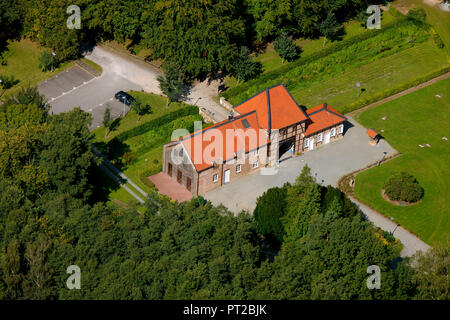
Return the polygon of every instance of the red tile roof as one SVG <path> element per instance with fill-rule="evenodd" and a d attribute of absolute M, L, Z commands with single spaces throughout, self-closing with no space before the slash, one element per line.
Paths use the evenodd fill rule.
<path fill-rule="evenodd" d="M 305 136 L 309 136 L 333 126 L 337 125 L 345 121 L 346 119 L 345 117 L 333 108 L 329 106 L 326 103 L 307 110 L 306 112 L 310 118 L 310 122 L 308 124 L 306 129 Z"/>
<path fill-rule="evenodd" d="M 298 105 L 284 85 L 280 84 L 267 89 L 259 93 L 242 103 L 234 107 L 234 109 L 241 114 L 244 114 L 256 110 L 261 127 L 268 130 L 273 129 L 280 129 L 305 120 L 309 117 L 306 114 Z"/>
<path fill-rule="evenodd" d="M 305 112 L 301 109 L 284 86 L 280 84 L 263 91 L 233 108 L 241 115 L 228 120 L 223 121 L 184 137 L 180 139 L 191 161 L 198 172 L 213 166 L 214 162 L 226 161 L 234 158 L 238 151 L 248 152 L 266 145 L 270 142 L 267 134 L 270 129 L 281 129 L 303 121 L 307 121 L 307 128 L 305 134 L 307 136 L 344 122 L 346 118 L 334 109 L 325 104 L 310 109 Z M 255 139 L 249 140 L 250 136 L 254 135 Z M 213 143 L 217 140 L 217 144 Z"/>
<path fill-rule="evenodd" d="M 265 145 L 269 142 L 266 131 L 260 128 L 258 121 L 257 113 L 253 111 L 247 114 L 241 115 L 229 120 L 226 120 L 209 127 L 183 138 L 182 142 L 193 164 L 198 172 L 213 166 L 213 162 L 222 160 L 224 162 L 235 157 L 236 152 L 243 150 L 247 152 Z M 247 128 L 243 125 L 245 120 L 249 122 Z M 217 138 L 217 145 L 215 142 Z"/>
<path fill-rule="evenodd" d="M 366 133 L 373 139 L 375 139 L 378 134 L 379 133 L 374 130 L 375 129 L 369 128 Z"/>

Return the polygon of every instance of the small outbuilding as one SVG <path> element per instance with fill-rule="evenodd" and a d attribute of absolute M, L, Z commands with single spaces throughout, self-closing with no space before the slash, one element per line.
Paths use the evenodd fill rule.
<path fill-rule="evenodd" d="M 366 132 L 366 134 L 370 137 L 370 141 L 368 142 L 372 145 L 376 145 L 379 142 L 380 136 L 378 132 L 371 128 L 369 128 Z"/>

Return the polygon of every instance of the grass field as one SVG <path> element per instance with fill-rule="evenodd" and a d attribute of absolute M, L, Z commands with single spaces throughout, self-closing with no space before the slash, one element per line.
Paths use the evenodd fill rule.
<path fill-rule="evenodd" d="M 173 102 L 166 107 L 167 98 L 163 96 L 135 91 L 128 92 L 134 97 L 139 99 L 145 104 L 149 104 L 151 108 L 151 112 L 143 116 L 139 119 L 138 115 L 133 111 L 130 111 L 125 118 L 118 118 L 117 120 L 118 124 L 113 131 L 109 133 L 105 140 L 105 129 L 103 126 L 98 128 L 93 131 L 94 136 L 94 141 L 101 142 L 99 141 L 107 142 L 109 141 L 121 133 L 131 129 L 141 124 L 162 116 L 168 113 L 182 108 L 186 106 L 185 104 Z"/>
<path fill-rule="evenodd" d="M 263 54 L 260 54 L 255 57 L 255 61 L 260 61 L 263 67 L 263 72 L 266 73 L 277 69 L 283 65 L 282 60 L 273 48 L 273 44 L 269 44 Z M 334 43 L 330 41 L 326 41 L 324 47 L 324 38 L 320 37 L 319 39 L 310 39 L 300 38 L 296 40 L 296 45 L 302 49 L 301 57 L 305 57 L 323 49 L 327 48 Z M 342 40 L 347 39 L 362 33 L 367 30 L 357 21 L 352 20 L 344 25 L 345 32 Z M 386 24 L 392 22 L 395 18 L 390 11 L 382 13 L 382 24 Z M 233 79 L 228 79 L 229 83 L 234 84 L 237 82 Z"/>
<path fill-rule="evenodd" d="M 258 78 L 228 89 L 223 95 L 234 105 L 246 100 L 254 94 L 269 86 L 280 82 L 286 85 L 298 103 L 309 108 L 326 102 L 343 113 L 351 111 L 369 103 L 374 99 L 378 100 L 414 85 L 418 81 L 425 81 L 434 74 L 449 66 L 450 60 L 447 50 L 438 48 L 427 30 L 413 27 L 405 21 L 391 17 L 392 21 L 398 21 L 394 28 L 382 23 L 381 32 L 368 39 L 342 47 L 330 54 L 312 60 L 305 56 L 294 62 L 282 65 L 280 61 L 274 63 L 275 59 L 264 61 L 272 70 Z M 355 23 L 349 34 L 353 36 L 364 35 L 360 32 L 368 32 Z M 321 49 L 318 40 L 312 40 L 310 44 L 313 48 L 309 56 Z M 362 88 L 361 96 L 357 96 L 356 82 L 361 82 Z M 423 40 L 423 31 L 428 35 L 428 39 Z M 385 19 L 389 16 L 385 11 Z M 360 48 L 367 45 L 365 50 Z M 397 16 L 401 14 L 395 11 Z M 396 9 L 391 8 L 392 12 Z M 276 63 L 279 67 L 275 68 Z"/>
<path fill-rule="evenodd" d="M 327 80 L 314 83 L 306 88 L 295 89 L 290 91 L 299 104 L 305 105 L 309 108 L 320 104 L 326 102 L 335 108 L 339 111 L 343 111 L 346 105 L 368 97 L 395 86 L 399 86 L 423 75 L 436 70 L 450 62 L 445 52 L 435 46 L 431 37 L 427 42 L 419 44 L 413 47 L 384 58 L 379 59 L 355 69 L 351 69 L 345 72 Z M 358 99 L 357 95 L 356 82 L 360 82 L 363 91 Z"/>
<path fill-rule="evenodd" d="M 362 125 L 373 128 L 379 132 L 384 129 L 382 134 L 387 141 L 403 155 L 372 169 L 362 172 L 356 176 L 355 195 L 364 202 L 402 225 L 419 236 L 426 242 L 431 245 L 445 242 L 450 233 L 449 217 L 450 213 L 450 140 L 444 141 L 443 137 L 450 138 L 450 96 L 449 92 L 450 84 L 450 78 L 362 113 L 358 118 Z M 425 191 L 423 199 L 417 204 L 405 207 L 392 205 L 383 199 L 381 195 L 381 190 L 385 181 L 392 175 L 401 171 L 411 173 L 419 182 Z M 381 119 L 386 116 L 386 121 Z M 419 144 L 424 146 L 422 149 Z"/>
<path fill-rule="evenodd" d="M 190 130 L 194 121 L 202 121 L 201 115 L 197 114 L 179 118 L 169 123 L 153 129 L 149 130 L 142 134 L 128 139 L 123 142 L 122 148 L 136 156 L 136 160 L 129 164 L 122 163 L 122 155 L 109 160 L 117 167 L 128 177 L 141 188 L 148 193 L 151 188 L 151 183 L 145 179 L 151 175 L 159 172 L 162 168 L 162 157 L 163 145 L 170 141 L 170 137 L 173 129 L 180 128 L 185 128 Z M 147 122 L 165 115 L 176 110 L 186 107 L 186 104 L 180 103 L 172 103 L 166 108 L 166 97 L 153 94 L 131 91 L 130 94 L 141 99 L 144 103 L 148 103 L 151 107 L 152 112 L 144 116 L 138 121 L 138 116 L 134 111 L 130 111 L 125 118 L 118 118 L 118 127 L 105 138 L 105 127 L 100 127 L 92 132 L 94 143 L 105 143 L 111 140 L 119 134 Z M 105 181 L 104 185 L 108 185 L 105 197 L 111 202 L 115 199 L 127 204 L 135 199 L 122 188 L 118 188 L 118 185 L 112 182 L 108 177 L 104 177 Z M 127 185 L 137 194 L 139 194 L 131 185 Z"/>
<path fill-rule="evenodd" d="M 414 8 L 418 7 L 422 8 L 426 11 L 427 17 L 427 23 L 433 26 L 437 33 L 439 34 L 446 46 L 445 50 L 450 54 L 450 13 L 442 11 L 437 7 L 433 7 L 425 4 L 423 0 L 395 0 L 392 5 L 396 7 L 410 8 Z"/>
<path fill-rule="evenodd" d="M 24 40 L 11 42 L 8 46 L 9 49 L 6 54 L 6 58 L 7 64 L 4 66 L 0 65 L 0 74 L 11 76 L 14 76 L 20 82 L 18 84 L 4 92 L 3 97 L 13 94 L 18 91 L 21 86 L 34 86 L 45 79 L 74 65 L 74 62 L 67 62 L 62 64 L 52 72 L 48 71 L 43 73 L 39 68 L 39 58 L 43 49 L 38 44 L 27 39 L 22 39 Z"/>

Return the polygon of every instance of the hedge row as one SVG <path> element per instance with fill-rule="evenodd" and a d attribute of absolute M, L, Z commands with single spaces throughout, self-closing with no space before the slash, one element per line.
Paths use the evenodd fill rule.
<path fill-rule="evenodd" d="M 275 70 L 262 75 L 256 79 L 251 80 L 236 87 L 230 89 L 221 94 L 229 101 L 234 96 L 236 96 L 242 92 L 247 90 L 254 86 L 256 87 L 267 83 L 268 82 L 272 81 L 290 71 L 301 66 L 322 58 L 342 50 L 354 44 L 371 38 L 392 29 L 397 29 L 401 24 L 410 23 L 410 20 L 404 18 L 400 18 L 388 24 L 381 29 L 373 29 L 337 43 L 327 48 L 314 53 L 304 58 L 299 59 Z"/>
<path fill-rule="evenodd" d="M 150 140 L 142 144 L 139 149 L 132 153 L 137 157 L 139 157 L 146 153 L 152 149 L 159 146 L 164 143 L 169 141 L 173 131 L 177 129 L 187 129 L 191 134 L 194 130 L 194 121 L 202 121 L 201 115 L 197 114 L 195 115 L 191 115 L 184 117 L 179 118 L 171 122 L 159 127 L 150 129 L 159 137 L 155 140 Z"/>
<path fill-rule="evenodd" d="M 133 137 L 141 135 L 150 130 L 160 126 L 164 125 L 173 121 L 180 117 L 184 117 L 190 115 L 194 115 L 199 113 L 198 107 L 192 106 L 187 106 L 187 107 L 177 110 L 142 124 L 131 129 L 121 133 L 108 142 L 108 145 L 118 142 L 123 142 Z M 112 141 L 117 140 L 114 142 Z"/>
<path fill-rule="evenodd" d="M 351 112 L 378 101 L 398 93 L 420 84 L 430 80 L 434 78 L 444 74 L 450 71 L 450 64 L 438 70 L 433 72 L 432 72 L 408 82 L 396 87 L 393 87 L 384 91 L 378 93 L 372 96 L 355 102 L 345 106 L 340 110 L 343 114 Z"/>

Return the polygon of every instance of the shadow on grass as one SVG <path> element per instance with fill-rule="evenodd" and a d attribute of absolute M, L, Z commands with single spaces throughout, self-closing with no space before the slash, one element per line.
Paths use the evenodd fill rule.
<path fill-rule="evenodd" d="M 95 165 L 92 169 L 89 175 L 90 184 L 92 185 L 93 192 L 90 201 L 93 204 L 97 202 L 105 202 L 109 201 L 109 195 L 116 190 L 120 189 L 120 185 L 104 173 L 100 167 Z"/>
<path fill-rule="evenodd" d="M 110 132 L 112 132 L 116 130 L 117 130 L 117 129 L 120 125 L 122 118 L 123 117 L 119 117 L 115 119 L 111 124 L 110 128 Z"/>
<path fill-rule="evenodd" d="M 101 153 L 107 157 L 107 158 L 118 170 L 122 171 L 126 168 L 122 162 L 123 155 L 128 152 L 130 152 L 130 148 L 127 144 L 120 141 L 116 139 L 113 139 L 107 143 L 103 142 L 99 142 L 93 143 L 96 147 Z"/>

